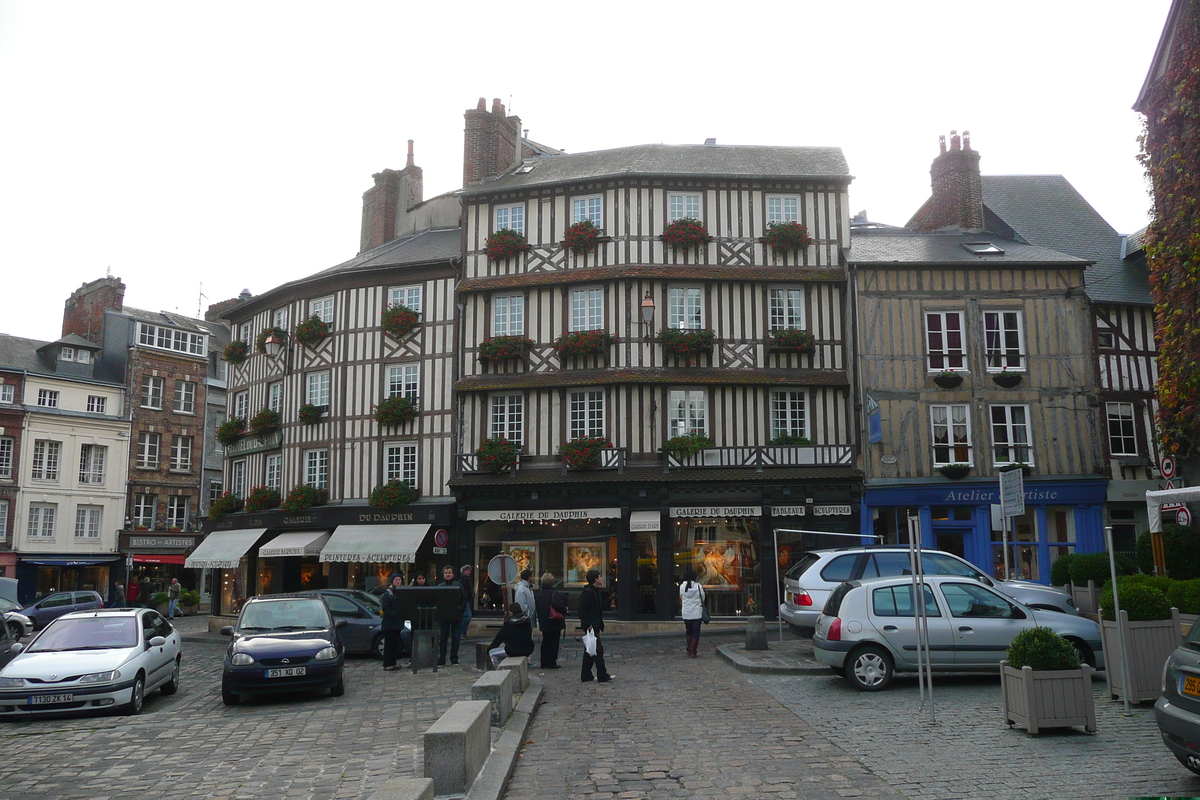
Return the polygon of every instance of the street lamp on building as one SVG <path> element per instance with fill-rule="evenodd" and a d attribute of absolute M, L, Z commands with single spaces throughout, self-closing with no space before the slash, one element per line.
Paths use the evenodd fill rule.
<path fill-rule="evenodd" d="M 649 291 L 647 291 L 644 298 L 641 302 L 641 311 L 642 323 L 645 328 L 644 339 L 649 340 L 652 336 L 652 327 L 654 318 L 655 304 L 651 296 Z"/>
<path fill-rule="evenodd" d="M 276 357 L 281 353 L 285 345 L 285 340 L 273 332 L 264 338 L 263 345 L 264 349 L 267 355 L 271 357 Z"/>

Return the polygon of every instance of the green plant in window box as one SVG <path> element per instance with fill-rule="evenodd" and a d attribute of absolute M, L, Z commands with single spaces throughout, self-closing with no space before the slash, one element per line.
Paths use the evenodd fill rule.
<path fill-rule="evenodd" d="M 373 413 L 374 418 L 381 426 L 390 427 L 402 425 L 411 421 L 418 416 L 419 411 L 415 403 L 404 397 L 392 397 L 380 401 L 375 407 Z"/>
<path fill-rule="evenodd" d="M 945 477 L 952 480 L 957 480 L 962 478 L 969 474 L 971 468 L 969 464 L 955 463 L 939 467 L 939 472 Z"/>
<path fill-rule="evenodd" d="M 556 339 L 554 346 L 560 357 L 582 357 L 599 355 L 607 353 L 610 346 L 618 341 L 617 337 L 602 330 L 591 330 L 566 333 Z"/>
<path fill-rule="evenodd" d="M 997 385 L 1003 388 L 1011 388 L 1016 386 L 1021 383 L 1023 377 L 1021 373 L 1011 372 L 1005 369 L 992 375 L 993 382 Z"/>
<path fill-rule="evenodd" d="M 782 446 L 810 446 L 814 443 L 805 436 L 792 434 L 782 434 L 775 437 L 771 440 L 771 445 Z"/>
<path fill-rule="evenodd" d="M 678 459 L 683 460 L 695 455 L 704 449 L 714 446 L 714 441 L 702 432 L 690 432 L 672 437 L 664 443 L 663 450 L 673 455 Z"/>
<path fill-rule="evenodd" d="M 497 474 L 512 469 L 517 463 L 520 451 L 519 445 L 502 437 L 497 437 L 486 440 L 476 451 L 479 468 L 493 474 Z"/>
<path fill-rule="evenodd" d="M 215 435 L 218 442 L 225 446 L 231 446 L 243 437 L 246 433 L 246 420 L 242 417 L 232 417 L 219 425 L 216 431 Z"/>
<path fill-rule="evenodd" d="M 291 513 L 297 512 L 310 507 L 323 504 L 325 500 L 325 492 L 306 484 L 301 484 L 294 487 L 288 494 L 281 507 L 283 511 Z"/>
<path fill-rule="evenodd" d="M 327 407 L 310 404 L 303 404 L 298 410 L 298 419 L 305 424 L 316 424 L 327 409 Z"/>
<path fill-rule="evenodd" d="M 251 490 L 245 502 L 245 510 L 250 513 L 256 513 L 279 507 L 281 503 L 281 495 L 278 490 L 264 486 L 258 486 Z"/>
<path fill-rule="evenodd" d="M 776 346 L 791 348 L 801 352 L 812 352 L 815 348 L 815 337 L 807 331 L 793 327 L 789 327 L 772 331 L 771 335 Z"/>
<path fill-rule="evenodd" d="M 381 326 L 388 335 L 395 339 L 399 339 L 409 334 L 419 324 L 420 318 L 419 314 L 406 306 L 398 304 L 387 307 L 382 314 Z"/>
<path fill-rule="evenodd" d="M 712 237 L 708 233 L 703 223 L 695 218 L 685 217 L 668 223 L 665 227 L 662 236 L 664 243 L 672 249 L 698 247 L 711 241 Z"/>
<path fill-rule="evenodd" d="M 583 220 L 574 223 L 567 228 L 563 245 L 564 247 L 577 255 L 584 255 L 596 249 L 601 232 L 591 220 Z"/>
<path fill-rule="evenodd" d="M 503 361 L 523 358 L 533 344 L 531 339 L 519 336 L 498 336 L 485 339 L 479 344 L 478 359 L 485 364 L 498 363 Z"/>
<path fill-rule="evenodd" d="M 259 411 L 250 419 L 249 426 L 249 433 L 254 436 L 260 442 L 264 440 L 268 435 L 278 429 L 281 421 L 279 412 L 268 408 L 264 408 Z"/>
<path fill-rule="evenodd" d="M 231 492 L 225 492 L 212 501 L 209 508 L 208 517 L 209 521 L 214 521 L 225 515 L 241 511 L 243 506 L 243 501 Z"/>
<path fill-rule="evenodd" d="M 329 335 L 329 325 L 318 316 L 313 315 L 306 319 L 301 321 L 295 326 L 294 335 L 295 340 L 305 347 L 311 348 L 317 345 Z"/>
<path fill-rule="evenodd" d="M 715 334 L 710 330 L 684 330 L 673 328 L 666 328 L 660 334 L 660 341 L 665 353 L 685 360 L 688 366 L 694 365 L 699 353 L 710 352 L 714 346 Z"/>
<path fill-rule="evenodd" d="M 286 343 L 288 338 L 288 333 L 282 328 L 273 326 L 265 329 L 259 333 L 256 339 L 256 348 L 258 352 L 263 354 L 267 353 L 265 343 L 267 338 L 273 335 L 282 343 Z"/>
<path fill-rule="evenodd" d="M 245 341 L 238 340 L 234 340 L 227 345 L 223 352 L 223 358 L 230 364 L 238 365 L 244 362 L 247 358 L 249 349 Z"/>
<path fill-rule="evenodd" d="M 613 447 L 612 443 L 605 437 L 582 436 L 567 442 L 559 447 L 559 453 L 569 469 L 593 469 L 600 465 L 600 455 L 602 450 Z"/>
<path fill-rule="evenodd" d="M 959 386 L 963 383 L 963 377 L 961 373 L 951 370 L 944 370 L 933 377 L 933 381 L 939 386 L 943 388 L 955 388 Z"/>
<path fill-rule="evenodd" d="M 375 488 L 369 496 L 369 503 L 372 507 L 381 508 L 393 508 L 408 505 L 416 499 L 416 493 L 410 486 L 407 481 L 393 480 Z"/>
<path fill-rule="evenodd" d="M 805 226 L 795 221 L 787 221 L 783 222 L 773 222 L 768 225 L 764 241 L 777 253 L 797 250 L 809 246 L 813 241 Z"/>
<path fill-rule="evenodd" d="M 486 250 L 489 261 L 500 261 L 530 249 L 524 236 L 510 229 L 504 228 L 496 232 L 486 240 Z"/>

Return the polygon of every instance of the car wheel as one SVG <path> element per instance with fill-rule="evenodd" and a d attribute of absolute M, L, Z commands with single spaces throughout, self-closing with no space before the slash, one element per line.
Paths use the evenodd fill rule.
<path fill-rule="evenodd" d="M 160 688 L 162 695 L 172 695 L 178 692 L 180 685 L 180 662 L 177 658 L 173 665 L 171 676 L 168 682 L 162 685 Z"/>
<path fill-rule="evenodd" d="M 330 691 L 330 697 L 340 697 L 344 695 L 345 691 L 344 677 L 340 672 L 337 681 L 331 688 Z"/>
<path fill-rule="evenodd" d="M 384 649 L 384 638 L 381 633 L 375 637 L 372 641 L 371 649 L 375 657 L 382 660 Z"/>
<path fill-rule="evenodd" d="M 13 620 L 7 623 L 8 630 L 11 638 L 15 643 L 22 638 L 23 632 L 23 626 Z"/>
<path fill-rule="evenodd" d="M 240 701 L 240 695 L 234 693 L 226 682 L 222 680 L 222 700 L 225 705 L 230 706 L 237 705 Z"/>
<path fill-rule="evenodd" d="M 892 678 L 893 668 L 889 655 L 882 649 L 876 646 L 866 646 L 854 652 L 848 662 L 846 677 L 855 688 L 861 691 L 879 691 L 887 687 Z"/>
<path fill-rule="evenodd" d="M 123 707 L 123 713 L 130 716 L 139 714 L 143 708 L 145 693 L 145 680 L 143 675 L 139 673 L 135 679 L 132 690 L 131 701 Z"/>
<path fill-rule="evenodd" d="M 1091 647 L 1084 642 L 1078 639 L 1068 637 L 1068 641 L 1074 646 L 1076 654 L 1081 663 L 1084 663 L 1095 670 L 1097 664 L 1095 656 Z"/>

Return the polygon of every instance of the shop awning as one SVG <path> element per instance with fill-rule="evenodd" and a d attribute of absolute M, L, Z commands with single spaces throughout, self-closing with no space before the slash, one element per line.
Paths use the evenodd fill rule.
<path fill-rule="evenodd" d="M 211 532 L 199 545 L 185 561 L 185 566 L 189 568 L 233 569 L 239 565 L 240 560 L 267 529 L 263 528 Z"/>
<path fill-rule="evenodd" d="M 118 559 L 120 557 L 115 556 L 97 557 L 79 557 L 75 558 L 71 557 L 59 558 L 21 558 L 23 563 L 33 564 L 43 566 L 91 566 L 109 563 Z"/>
<path fill-rule="evenodd" d="M 179 554 L 132 554 L 132 561 L 135 563 L 160 564 L 174 564 L 181 565 L 185 564 L 186 556 Z"/>
<path fill-rule="evenodd" d="M 326 530 L 302 531 L 282 533 L 258 549 L 259 558 L 274 557 L 301 556 L 317 556 L 330 538 L 330 532 Z"/>
<path fill-rule="evenodd" d="M 319 561 L 326 562 L 401 563 L 414 563 L 417 550 L 431 527 L 428 523 L 403 525 L 339 525 L 321 552 Z"/>
<path fill-rule="evenodd" d="M 661 527 L 661 514 L 657 511 L 632 511 L 630 518 L 629 529 L 632 532 L 649 531 L 659 531 Z"/>
<path fill-rule="evenodd" d="M 622 514 L 620 507 L 608 508 L 548 509 L 506 510 L 478 510 L 468 511 L 467 519 L 483 521 L 497 520 L 506 521 L 554 521 L 620 518 Z"/>

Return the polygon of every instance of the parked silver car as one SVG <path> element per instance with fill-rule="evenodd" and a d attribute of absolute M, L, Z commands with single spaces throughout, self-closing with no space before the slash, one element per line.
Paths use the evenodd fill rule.
<path fill-rule="evenodd" d="M 1183 644 L 1178 647 L 1164 664 L 1162 679 L 1162 694 L 1155 704 L 1155 716 L 1164 743 L 1184 766 L 1196 774 L 1200 774 L 1200 625 L 1193 625 Z"/>
<path fill-rule="evenodd" d="M 927 576 L 924 603 L 927 611 L 931 668 L 938 672 L 998 672 L 998 667 L 1015 635 L 1034 626 L 1049 627 L 1072 642 L 1083 661 L 1098 669 L 1104 666 L 1099 624 L 1085 617 L 1029 608 L 974 580 L 958 576 Z M 918 669 L 917 637 L 913 580 L 910 576 L 846 582 L 833 591 L 817 621 L 813 639 L 814 656 L 861 691 L 878 691 L 888 686 L 895 671 L 914 672 Z"/>
<path fill-rule="evenodd" d="M 792 627 L 807 631 L 813 628 L 830 593 L 842 582 L 853 580 L 907 575 L 911 573 L 910 552 L 908 546 L 860 546 L 806 551 L 787 572 L 784 581 L 784 598 L 779 607 L 781 618 Z M 922 562 L 927 575 L 954 575 L 974 579 L 1031 608 L 1079 614 L 1073 600 L 1067 593 L 1042 584 L 1017 580 L 999 581 L 983 573 L 979 568 L 956 555 L 944 551 L 922 550 Z"/>

